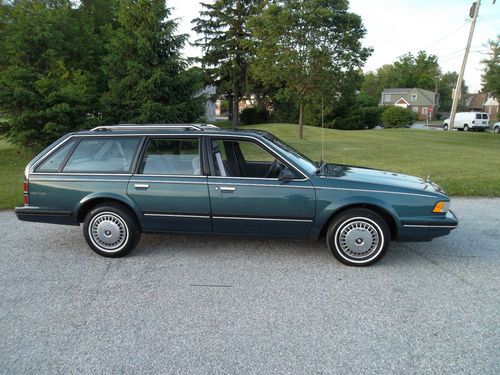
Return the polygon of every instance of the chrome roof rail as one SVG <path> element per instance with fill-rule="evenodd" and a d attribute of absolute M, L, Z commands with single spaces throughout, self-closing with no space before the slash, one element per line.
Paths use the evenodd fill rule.
<path fill-rule="evenodd" d="M 193 130 L 202 131 L 206 129 L 218 129 L 220 128 L 212 124 L 142 124 L 119 124 L 121 125 L 99 126 L 94 128 L 90 131 L 102 131 L 125 130 Z"/>

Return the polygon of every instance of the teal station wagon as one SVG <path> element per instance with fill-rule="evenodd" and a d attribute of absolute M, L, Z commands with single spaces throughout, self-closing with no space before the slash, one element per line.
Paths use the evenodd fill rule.
<path fill-rule="evenodd" d="M 131 251 L 139 241 L 141 232 L 194 233 L 324 238 L 333 255 L 341 262 L 353 266 L 367 266 L 383 258 L 390 241 L 425 241 L 447 234 L 459 224 L 449 207 L 449 199 L 439 186 L 429 180 L 395 173 L 337 164 L 315 163 L 269 133 L 260 131 L 223 130 L 211 125 L 118 125 L 98 127 L 92 130 L 68 134 L 57 141 L 33 159 L 25 169 L 24 206 L 14 209 L 19 220 L 83 226 L 84 237 L 94 252 L 107 257 L 119 257 Z"/>

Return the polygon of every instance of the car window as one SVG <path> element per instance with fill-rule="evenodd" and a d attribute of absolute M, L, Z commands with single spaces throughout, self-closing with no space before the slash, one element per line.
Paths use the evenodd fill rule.
<path fill-rule="evenodd" d="M 109 138 L 86 138 L 82 139 L 72 154 L 64 167 L 63 172 L 82 172 L 105 173 L 122 173 L 129 172 L 141 138 L 130 138 L 132 137 L 122 138 Z"/>
<path fill-rule="evenodd" d="M 481 114 L 476 114 L 476 119 L 481 119 Z"/>
<path fill-rule="evenodd" d="M 212 159 L 215 172 L 215 176 L 228 177 L 259 178 L 277 178 L 280 172 L 285 166 L 275 158 L 275 156 L 259 145 L 251 141 L 236 139 L 214 139 L 212 142 Z"/>
<path fill-rule="evenodd" d="M 73 147 L 76 141 L 74 140 L 69 141 L 56 151 L 40 165 L 38 167 L 35 172 L 58 172 L 60 167 L 61 167 L 68 154 Z"/>
<path fill-rule="evenodd" d="M 263 149 L 263 148 L 252 142 L 244 141 L 239 141 L 239 146 L 244 158 L 246 162 L 274 162 L 275 158 L 273 155 Z"/>
<path fill-rule="evenodd" d="M 483 113 L 482 118 L 487 120 L 488 118 L 488 114 L 484 114 Z"/>
<path fill-rule="evenodd" d="M 177 175 L 193 175 L 197 176 L 201 175 L 200 159 L 199 154 L 199 139 L 151 139 L 149 142 L 141 162 L 139 173 L 144 174 Z"/>

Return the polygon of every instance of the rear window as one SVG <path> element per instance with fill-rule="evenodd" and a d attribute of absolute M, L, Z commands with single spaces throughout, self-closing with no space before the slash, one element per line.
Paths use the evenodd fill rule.
<path fill-rule="evenodd" d="M 46 159 L 43 163 L 39 165 L 35 172 L 45 173 L 58 172 L 67 156 L 73 147 L 76 141 L 72 140 L 66 143 Z"/>
<path fill-rule="evenodd" d="M 129 137 L 125 138 L 93 138 L 83 138 L 72 153 L 63 169 L 63 172 L 80 172 L 103 173 L 125 173 L 130 171 L 140 140 L 139 138 L 133 138 Z"/>

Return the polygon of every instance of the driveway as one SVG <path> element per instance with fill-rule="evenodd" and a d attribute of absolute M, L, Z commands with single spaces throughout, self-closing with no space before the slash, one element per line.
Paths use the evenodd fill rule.
<path fill-rule="evenodd" d="M 112 373 L 255 374 L 277 373 L 386 374 L 500 374 L 500 199 L 474 199 L 454 198 L 451 205 L 461 220 L 459 228 L 449 236 L 428 243 L 394 244 L 381 262 L 369 268 L 350 268 L 335 261 L 329 254 L 323 242 L 200 236 L 144 235 L 137 249 L 126 258 L 108 259 L 97 256 L 84 243 L 80 228 L 18 222 L 12 212 L 0 212 L 0 372 L 24 374 Z"/>

